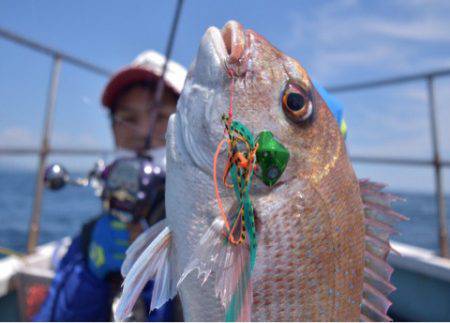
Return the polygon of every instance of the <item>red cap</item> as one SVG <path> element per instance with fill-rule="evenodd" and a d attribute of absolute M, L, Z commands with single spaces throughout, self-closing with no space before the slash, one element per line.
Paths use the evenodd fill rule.
<path fill-rule="evenodd" d="M 128 86 L 134 83 L 146 81 L 156 82 L 160 76 L 164 60 L 163 56 L 153 51 L 141 53 L 132 64 L 122 69 L 113 76 L 105 87 L 102 97 L 102 103 L 106 108 L 111 108 L 121 91 Z M 173 62 L 169 61 L 168 67 L 165 76 L 165 84 L 177 97 L 180 94 L 186 73 L 183 67 Z"/>

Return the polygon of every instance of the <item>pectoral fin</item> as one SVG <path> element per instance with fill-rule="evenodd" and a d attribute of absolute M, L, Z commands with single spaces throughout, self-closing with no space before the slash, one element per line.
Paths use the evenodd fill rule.
<path fill-rule="evenodd" d="M 116 310 L 114 314 L 116 320 L 121 321 L 125 320 L 130 314 L 138 298 L 148 281 L 154 281 L 154 287 L 150 307 L 150 311 L 159 308 L 176 295 L 176 284 L 169 260 L 169 255 L 171 252 L 171 233 L 169 228 L 165 227 L 160 232 L 141 253 L 146 241 L 150 241 L 151 235 L 155 235 L 155 230 L 146 232 L 142 238 L 136 240 L 135 245 L 130 247 L 131 251 L 127 252 L 127 258 L 131 257 L 124 262 L 125 268 L 122 268 L 122 273 L 127 274 L 123 283 L 123 291 Z M 139 255 L 140 251 L 140 255 L 135 261 L 129 269 L 130 265 L 133 261 L 131 259 Z"/>
<path fill-rule="evenodd" d="M 198 277 L 203 285 L 210 278 L 213 271 L 215 279 L 214 284 L 215 296 L 218 297 L 227 314 L 224 320 L 231 321 L 250 321 L 250 317 L 252 300 L 252 290 L 251 275 L 249 261 L 250 257 L 249 252 L 249 248 L 246 243 L 232 244 L 228 241 L 224 234 L 224 220 L 217 218 L 203 236 L 197 248 L 194 252 L 178 283 L 179 286 L 183 281 L 193 270 L 198 270 Z"/>
<path fill-rule="evenodd" d="M 140 234 L 135 240 L 129 247 L 126 252 L 126 257 L 121 267 L 121 273 L 123 277 L 125 277 L 139 257 L 141 256 L 144 251 L 150 244 L 161 232 L 167 225 L 166 219 L 163 219 L 152 226 Z"/>

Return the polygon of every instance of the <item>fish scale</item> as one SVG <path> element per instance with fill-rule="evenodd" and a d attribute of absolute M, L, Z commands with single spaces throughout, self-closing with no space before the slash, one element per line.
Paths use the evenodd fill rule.
<path fill-rule="evenodd" d="M 347 154 L 345 143 L 335 119 L 302 66 L 294 59 L 285 55 L 254 31 L 247 30 L 232 20 L 223 29 L 209 28 L 202 39 L 196 59 L 191 66 L 185 86 L 177 105 L 177 113 L 170 118 L 167 134 L 166 212 L 167 226 L 145 251 L 133 245 L 127 253 L 127 265 L 136 262 L 125 278 L 124 292 L 115 317 L 124 320 L 132 301 L 141 292 L 136 286 L 142 276 L 154 281 L 159 276 L 168 280 L 154 285 L 171 290 L 155 291 L 158 295 L 180 295 L 185 321 L 223 321 L 227 319 L 246 321 L 331 321 L 390 320 L 386 314 L 391 303 L 387 296 L 396 288 L 389 282 L 392 271 L 386 260 L 390 251 L 389 238 L 394 232 L 394 222 L 406 219 L 392 210 L 390 205 L 397 198 L 383 192 L 384 186 L 370 181 L 357 179 Z M 238 179 L 246 175 L 243 170 L 232 166 L 231 175 L 235 190 L 231 190 L 222 183 L 215 187 L 213 164 L 217 165 L 219 173 L 225 171 L 231 156 L 220 150 L 223 137 L 223 117 L 229 110 L 231 96 L 233 101 L 232 117 L 242 125 L 233 124 L 242 136 L 270 132 L 289 152 L 289 159 L 277 184 L 263 182 L 257 178 L 239 183 Z M 216 188 L 225 210 L 243 210 L 243 222 L 248 236 L 257 239 L 257 245 L 245 243 L 228 244 L 228 232 L 216 198 Z M 305 105 L 290 112 L 281 98 L 292 93 L 305 93 Z M 144 256 L 165 265 L 160 268 L 146 267 Z M 164 299 L 156 299 L 157 304 L 163 303 Z M 254 226 L 256 231 L 248 234 Z"/>
<path fill-rule="evenodd" d="M 290 207 L 286 207 L 268 223 L 262 227 L 271 229 L 269 230 L 262 229 L 257 259 L 262 261 L 272 259 L 276 259 L 274 268 L 268 269 L 266 275 L 257 278 L 270 283 L 264 285 L 261 291 L 255 282 L 255 294 L 260 294 L 265 301 L 262 306 L 256 306 L 254 316 L 255 320 L 262 320 L 266 315 L 266 305 L 271 304 L 277 304 L 275 308 L 271 306 L 271 318 L 276 313 L 277 320 L 287 320 L 291 319 L 290 313 L 281 311 L 285 304 L 296 304 L 297 314 L 291 316 L 297 318 L 301 315 L 304 320 L 325 319 L 319 315 L 319 306 L 325 307 L 330 298 L 324 298 L 320 295 L 327 295 L 328 291 L 325 287 L 331 285 L 324 282 L 326 269 L 314 264 L 314 260 L 320 258 L 322 253 L 326 253 L 327 257 L 330 256 L 330 249 L 327 245 L 327 240 L 323 238 L 323 247 L 313 249 L 313 254 L 307 255 L 308 245 L 316 242 L 299 237 L 310 236 L 309 231 L 320 221 L 318 217 L 312 217 L 309 221 L 299 217 L 297 226 L 292 227 L 292 222 L 290 225 L 292 230 L 289 236 L 293 243 L 298 246 L 296 258 L 299 262 L 294 267 L 289 265 L 293 252 L 285 247 L 285 241 L 279 240 L 279 235 L 284 235 L 286 224 L 291 222 L 289 216 L 292 211 Z M 308 281 L 316 281 L 318 285 L 324 287 L 312 290 L 308 285 Z M 300 295 L 290 292 L 299 291 Z M 276 279 L 267 279 L 275 275 Z M 288 288 L 280 289 L 280 285 Z M 320 240 L 321 235 L 315 238 Z"/>

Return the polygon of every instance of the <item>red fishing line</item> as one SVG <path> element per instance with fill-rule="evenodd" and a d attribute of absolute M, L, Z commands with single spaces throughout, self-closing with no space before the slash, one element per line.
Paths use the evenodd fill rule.
<path fill-rule="evenodd" d="M 219 211 L 225 223 L 228 232 L 230 229 L 230 225 L 228 219 L 224 210 L 218 186 L 217 177 L 217 163 L 221 148 L 224 143 L 228 141 L 228 145 L 230 148 L 230 144 L 229 140 L 223 139 L 218 145 L 214 156 L 213 163 L 213 170 L 214 186 L 216 198 L 218 203 Z M 229 89 L 230 95 L 228 116 L 227 125 L 224 130 L 224 134 L 228 133 L 231 126 L 232 119 L 233 113 L 233 104 L 234 82 L 234 77 L 232 69 L 227 69 L 227 73 L 230 77 L 230 84 Z M 225 174 L 227 174 L 227 168 L 230 169 L 230 164 L 228 163 L 225 169 Z M 224 183 L 226 187 L 226 175 L 224 175 Z"/>
<path fill-rule="evenodd" d="M 231 75 L 230 86 L 230 94 L 229 111 L 229 121 L 231 124 L 232 115 L 233 117 L 233 102 L 234 84 L 234 79 L 233 75 Z"/>

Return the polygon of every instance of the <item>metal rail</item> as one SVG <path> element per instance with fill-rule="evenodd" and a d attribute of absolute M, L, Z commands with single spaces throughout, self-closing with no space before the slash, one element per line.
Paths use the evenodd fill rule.
<path fill-rule="evenodd" d="M 61 66 L 63 61 L 96 74 L 108 77 L 112 75 L 111 71 L 73 56 L 26 38 L 4 29 L 0 28 L 0 37 L 6 39 L 23 46 L 52 57 L 53 61 L 49 87 L 47 97 L 46 110 L 40 149 L 34 153 L 39 155 L 38 173 L 36 177 L 35 192 L 33 208 L 28 234 L 27 250 L 30 253 L 34 251 L 38 242 L 40 227 L 40 220 L 44 182 L 43 182 L 47 158 L 50 153 L 57 153 L 79 155 L 88 153 L 90 149 L 71 149 L 67 148 L 59 149 L 51 149 L 50 145 L 51 131 L 53 120 L 53 116 L 56 104 L 56 100 Z M 3 155 L 9 155 L 28 154 L 33 152 L 33 149 L 19 148 L 2 148 L 0 151 Z M 94 154 L 103 150 L 92 150 Z"/>
<path fill-rule="evenodd" d="M 46 159 L 49 154 L 80 155 L 87 155 L 111 153 L 111 150 L 91 149 L 51 148 L 49 144 L 51 129 L 52 114 L 55 107 L 59 69 L 63 61 L 74 65 L 94 73 L 108 77 L 112 74 L 111 71 L 73 56 L 31 40 L 1 28 L 0 29 L 0 37 L 53 57 L 54 61 L 52 74 L 47 101 L 47 112 L 44 127 L 42 143 L 40 149 L 28 148 L 0 147 L 0 155 L 23 155 L 36 154 L 40 155 L 39 172 L 36 182 L 36 187 L 33 214 L 30 227 L 30 232 L 27 250 L 31 251 L 35 248 L 39 231 L 38 227 L 42 193 L 42 179 Z M 435 184 L 439 215 L 439 243 L 442 256 L 448 257 L 448 240 L 444 194 L 442 184 L 442 176 L 441 171 L 442 167 L 450 167 L 450 160 L 442 161 L 440 158 L 434 96 L 434 79 L 436 78 L 450 75 L 450 69 L 445 69 L 377 80 L 326 87 L 328 91 L 336 93 L 341 92 L 347 92 L 382 87 L 416 81 L 426 81 L 428 86 L 428 104 L 430 116 L 430 123 L 433 146 L 433 159 L 400 158 L 356 156 L 351 156 L 352 161 L 363 163 L 387 164 L 394 165 L 406 165 L 422 167 L 435 167 Z"/>
<path fill-rule="evenodd" d="M 363 90 L 397 84 L 406 83 L 417 81 L 421 81 L 426 80 L 430 78 L 435 78 L 442 77 L 450 75 L 450 68 L 444 69 L 431 71 L 414 74 L 405 75 L 396 77 L 373 80 L 361 82 L 344 84 L 340 85 L 334 85 L 327 87 L 327 91 L 336 93 L 341 92 L 345 92 Z"/>
<path fill-rule="evenodd" d="M 49 148 L 47 155 L 53 154 L 62 155 L 104 155 L 113 154 L 114 150 L 103 149 L 99 149 L 79 148 Z M 41 150 L 37 148 L 17 148 L 11 147 L 13 148 L 3 147 L 5 148 L 0 147 L 0 155 L 39 155 L 41 152 Z"/>
<path fill-rule="evenodd" d="M 442 161 L 440 156 L 435 99 L 434 82 L 436 78 L 450 75 L 450 69 L 438 70 L 397 77 L 343 85 L 333 86 L 327 87 L 328 91 L 336 93 L 341 92 L 351 92 L 400 84 L 417 81 L 425 81 L 427 86 L 428 107 L 429 111 L 433 158 L 432 160 L 423 160 L 410 158 L 402 159 L 396 159 L 381 157 L 364 157 L 352 158 L 352 161 L 361 162 L 395 164 L 421 166 L 431 166 L 434 168 L 435 190 L 436 200 L 438 208 L 438 221 L 439 225 L 438 232 L 438 236 L 440 251 L 440 255 L 449 259 L 448 232 L 445 196 L 443 187 L 442 172 L 442 167 L 449 167 L 449 161 Z"/>
<path fill-rule="evenodd" d="M 435 166 L 435 161 L 426 159 L 402 158 L 376 157 L 359 156 L 353 155 L 351 157 L 352 162 L 362 163 L 381 164 L 399 165 L 412 166 Z M 440 161 L 441 166 L 448 167 L 450 166 L 450 161 Z"/>
<path fill-rule="evenodd" d="M 43 131 L 41 147 L 39 163 L 39 171 L 36 179 L 35 194 L 33 205 L 33 211 L 31 219 L 28 240 L 27 249 L 30 253 L 34 251 L 38 241 L 42 200 L 44 185 L 44 176 L 47 156 L 49 148 L 49 144 L 50 134 L 56 102 L 57 92 L 61 67 L 61 58 L 58 56 L 54 56 L 53 67 L 51 74 L 51 79 L 49 87 L 45 117 L 45 121 Z"/>
<path fill-rule="evenodd" d="M 0 28 L 0 37 L 29 48 L 36 51 L 52 57 L 58 57 L 62 60 L 84 69 L 94 73 L 108 77 L 113 73 L 106 69 L 71 55 L 65 53 L 65 52 L 55 49 L 34 41 L 2 28 Z"/>
<path fill-rule="evenodd" d="M 442 181 L 442 174 L 441 170 L 442 166 L 440 155 L 438 137 L 438 133 L 436 117 L 434 86 L 434 78 L 430 75 L 427 79 L 428 101 L 430 120 L 430 126 L 433 148 L 433 156 L 435 175 L 435 187 L 438 207 L 439 225 L 439 241 L 441 256 L 445 257 L 449 257 L 448 248 L 448 234 L 446 213 L 445 196 Z"/>

